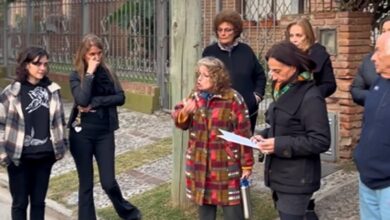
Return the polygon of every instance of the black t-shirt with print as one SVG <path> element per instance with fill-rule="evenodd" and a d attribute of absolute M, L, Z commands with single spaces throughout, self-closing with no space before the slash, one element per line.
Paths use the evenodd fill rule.
<path fill-rule="evenodd" d="M 22 156 L 27 157 L 38 158 L 53 154 L 53 150 L 52 143 L 50 139 L 50 126 L 49 105 L 50 93 L 49 93 L 46 85 L 41 83 L 34 85 L 26 81 L 22 83 L 21 88 L 21 103 L 25 121 L 25 135 Z"/>

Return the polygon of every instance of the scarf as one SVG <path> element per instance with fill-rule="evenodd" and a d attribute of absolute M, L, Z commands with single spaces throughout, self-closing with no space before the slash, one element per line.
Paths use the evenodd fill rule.
<path fill-rule="evenodd" d="M 279 99 L 279 97 L 286 93 L 296 82 L 303 81 L 308 81 L 312 79 L 312 74 L 309 72 L 306 71 L 301 73 L 295 78 L 297 79 L 290 80 L 293 82 L 290 82 L 283 86 L 281 83 L 279 86 L 273 86 L 273 97 L 275 101 Z"/>
<path fill-rule="evenodd" d="M 210 100 L 213 96 L 215 94 L 213 94 L 209 92 L 204 91 L 200 91 L 199 93 L 199 97 L 200 97 L 206 100 Z"/>
<path fill-rule="evenodd" d="M 237 37 L 232 44 L 227 46 L 222 45 L 218 40 L 218 45 L 220 49 L 224 51 L 231 52 L 234 47 L 238 45 L 239 41 L 239 40 Z"/>
<path fill-rule="evenodd" d="M 104 96 L 111 95 L 115 94 L 115 88 L 114 83 L 109 75 L 110 73 L 104 68 L 100 66 L 99 66 L 95 72 L 94 83 L 92 89 L 92 94 L 95 96 Z"/>

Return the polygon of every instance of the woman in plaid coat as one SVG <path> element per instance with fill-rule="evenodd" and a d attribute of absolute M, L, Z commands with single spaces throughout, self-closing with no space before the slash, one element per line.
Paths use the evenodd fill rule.
<path fill-rule="evenodd" d="M 218 129 L 226 130 L 245 137 L 250 137 L 251 133 L 248 111 L 242 96 L 230 87 L 230 82 L 228 74 L 223 63 L 215 57 L 205 57 L 198 61 L 197 70 L 197 79 L 195 88 L 188 98 L 177 104 L 172 114 L 176 126 L 181 129 L 189 131 L 189 141 L 186 156 L 186 196 L 199 205 L 199 219 L 215 219 L 217 206 L 222 206 L 225 219 L 244 219 L 241 207 L 240 178 L 246 178 L 250 176 L 253 163 L 253 157 L 251 148 L 246 147 L 228 142 L 218 137 L 220 133 Z"/>
<path fill-rule="evenodd" d="M 13 220 L 20 220 L 25 219 L 40 220 L 44 219 L 45 211 L 45 198 L 47 193 L 52 166 L 55 162 L 63 157 L 68 147 L 68 143 L 66 133 L 64 112 L 60 94 L 60 86 L 48 78 L 48 70 L 49 55 L 43 48 L 35 47 L 29 47 L 20 53 L 17 59 L 16 76 L 15 80 L 4 89 L 0 95 L 0 164 L 7 167 L 9 182 L 9 187 L 12 198 L 12 202 L 11 215 Z M 28 205 L 30 211 L 27 215 Z"/>

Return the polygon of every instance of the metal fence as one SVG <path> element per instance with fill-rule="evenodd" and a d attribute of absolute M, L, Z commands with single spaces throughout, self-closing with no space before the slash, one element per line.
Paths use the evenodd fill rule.
<path fill-rule="evenodd" d="M 5 1 L 1 1 L 0 15 L 0 63 L 14 65 L 16 56 L 22 48 L 32 45 L 42 46 L 49 51 L 52 71 L 67 73 L 71 71 L 73 56 L 83 34 L 93 32 L 103 39 L 106 49 L 105 53 L 110 65 L 122 79 L 159 84 L 160 90 L 161 108 L 169 108 L 169 75 L 168 71 L 169 59 L 169 0 L 15 0 L 5 7 Z M 242 35 L 242 40 L 250 45 L 258 56 L 261 63 L 266 67 L 263 57 L 268 48 L 276 42 L 283 39 L 283 27 L 279 24 L 282 17 L 286 15 L 323 12 L 337 10 L 341 1 L 331 0 L 202 0 L 203 20 L 203 48 L 215 40 L 212 28 L 212 20 L 218 12 L 226 8 L 230 8 L 239 11 L 245 21 L 244 31 Z M 261 109 L 266 108 L 268 101 L 262 103 Z"/>
<path fill-rule="evenodd" d="M 167 65 L 168 42 L 167 38 L 168 10 L 168 0 L 62 0 L 15 0 L 7 5 L 3 4 L 3 16 L 7 21 L 1 21 L 0 58 L 3 64 L 13 64 L 19 51 L 28 46 L 42 46 L 50 53 L 51 71 L 69 73 L 72 69 L 73 57 L 83 35 L 92 32 L 101 37 L 105 45 L 105 54 L 108 63 L 121 79 L 151 83 L 166 83 L 160 86 L 166 87 Z M 167 92 L 163 90 L 162 95 Z"/>

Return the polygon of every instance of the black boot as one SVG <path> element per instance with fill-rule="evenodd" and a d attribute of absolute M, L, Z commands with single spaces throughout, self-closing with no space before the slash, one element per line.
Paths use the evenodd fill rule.
<path fill-rule="evenodd" d="M 318 217 L 316 213 L 315 212 L 315 204 L 314 199 L 311 199 L 309 202 L 305 215 L 305 220 L 318 220 Z"/>

